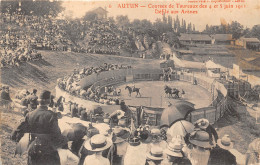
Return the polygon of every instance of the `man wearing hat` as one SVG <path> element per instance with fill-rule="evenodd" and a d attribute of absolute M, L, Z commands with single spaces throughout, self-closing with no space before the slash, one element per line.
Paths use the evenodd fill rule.
<path fill-rule="evenodd" d="M 248 147 L 248 149 L 246 153 L 246 165 L 255 164 L 259 164 L 260 162 L 260 138 L 257 138 L 251 142 Z"/>
<path fill-rule="evenodd" d="M 167 160 L 165 160 L 161 163 L 164 165 L 174 165 L 185 164 L 187 165 L 191 163 L 187 160 L 182 158 L 184 157 L 182 151 L 183 145 L 184 147 L 183 140 L 180 138 L 175 137 L 177 138 L 172 138 L 172 141 L 168 143 L 167 147 L 164 151 L 164 152 L 167 156 Z"/>
<path fill-rule="evenodd" d="M 36 94 L 37 94 L 37 89 L 33 89 L 33 93 L 32 91 L 31 95 L 27 95 L 27 97 L 26 98 L 29 104 L 29 107 L 27 107 L 31 109 L 31 111 L 36 109 L 38 104 L 38 98 Z"/>
<path fill-rule="evenodd" d="M 91 164 L 96 165 L 110 165 L 109 159 L 103 157 L 101 152 L 109 148 L 112 144 L 112 140 L 108 138 L 103 135 L 99 134 L 96 135 L 95 135 L 85 143 L 84 146 L 87 150 L 94 152 L 94 154 L 92 155 L 87 156 L 84 161 L 84 164 L 82 165 L 87 165 Z"/>
<path fill-rule="evenodd" d="M 11 104 L 12 100 L 10 96 L 9 90 L 9 86 L 5 86 L 1 87 L 4 89 L 1 91 L 1 96 L 0 100 L 1 104 L 0 102 L 1 106 L 3 106 L 5 109 L 6 107 L 9 111 L 10 107 L 10 102 Z"/>
<path fill-rule="evenodd" d="M 25 119 L 17 128 L 11 135 L 12 140 L 18 142 L 22 137 L 26 133 L 30 133 L 30 143 L 28 149 L 28 164 L 31 165 L 47 165 L 45 164 L 59 165 L 60 161 L 57 149 L 62 147 L 67 144 L 67 139 L 61 135 L 60 127 L 59 129 L 57 115 L 53 112 L 48 110 L 48 105 L 50 104 L 51 92 L 44 90 L 39 97 L 39 102 L 40 106 L 34 111 L 30 112 L 26 115 Z"/>
<path fill-rule="evenodd" d="M 183 148 L 183 151 L 185 155 L 190 161 L 192 165 L 207 165 L 209 160 L 210 152 L 209 150 L 214 146 L 212 144 L 211 146 L 209 135 L 206 131 L 200 130 L 196 130 L 190 134 L 189 139 L 189 144 Z"/>
<path fill-rule="evenodd" d="M 110 149 L 108 153 L 108 158 L 110 159 L 111 165 L 121 165 L 123 161 L 124 156 L 126 152 L 128 143 L 125 141 L 127 141 L 130 134 L 130 132 L 122 127 L 116 126 L 113 130 L 113 134 L 112 138 L 113 144 Z"/>
<path fill-rule="evenodd" d="M 220 165 L 218 164 L 225 165 L 237 165 L 236 158 L 229 150 L 233 148 L 233 143 L 229 137 L 229 135 L 225 135 L 220 139 L 218 139 L 217 144 L 217 146 L 210 151 L 210 155 L 209 164 L 212 165 Z"/>

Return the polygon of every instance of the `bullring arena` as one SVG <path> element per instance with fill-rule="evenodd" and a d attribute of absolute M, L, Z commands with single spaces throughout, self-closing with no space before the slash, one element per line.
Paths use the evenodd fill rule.
<path fill-rule="evenodd" d="M 173 104 L 178 100 L 185 100 L 195 104 L 195 108 L 200 108 L 209 106 L 212 100 L 212 96 L 211 95 L 208 91 L 201 87 L 196 85 L 192 85 L 191 83 L 176 80 L 176 81 L 165 82 L 161 81 L 146 81 L 134 82 L 123 84 L 115 87 L 122 90 L 121 94 L 118 98 L 125 100 L 126 104 L 136 106 L 142 106 L 163 107 L 167 107 L 169 103 L 169 102 Z M 180 98 L 167 97 L 164 91 L 164 87 L 165 85 L 186 91 L 184 95 L 180 94 Z M 136 93 L 133 93 L 130 98 L 128 91 L 124 87 L 128 85 L 129 86 L 135 86 L 136 88 L 140 88 L 141 97 L 139 96 L 136 97 Z"/>
<path fill-rule="evenodd" d="M 56 98 L 64 97 L 66 101 L 76 102 L 79 105 L 83 105 L 85 108 L 90 109 L 97 106 L 101 106 L 105 113 L 111 113 L 120 107 L 114 103 L 104 103 L 103 99 L 95 100 L 94 98 L 90 99 L 83 96 L 89 89 L 100 89 L 100 91 L 104 92 L 106 88 L 113 87 L 116 91 L 120 91 L 119 95 L 108 94 L 108 99 L 115 99 L 124 100 L 128 106 L 138 107 L 139 106 L 144 106 L 147 111 L 151 112 L 158 119 L 159 119 L 163 109 L 167 107 L 171 103 L 172 105 L 181 100 L 187 101 L 193 104 L 196 110 L 191 113 L 188 120 L 193 122 L 202 117 L 207 118 L 212 123 L 218 120 L 225 112 L 228 105 L 227 99 L 226 97 L 227 91 L 224 85 L 204 75 L 196 75 L 188 73 L 183 73 L 179 72 L 174 74 L 171 81 L 163 81 L 161 78 L 163 74 L 163 70 L 158 67 L 148 70 L 144 68 L 130 68 L 126 67 L 120 69 L 104 71 L 97 74 L 92 74 L 81 79 L 77 80 L 79 85 L 70 87 L 70 92 L 60 88 L 60 85 L 56 86 Z M 172 88 L 176 88 L 180 91 L 178 99 L 175 95 L 170 97 L 165 94 L 164 88 L 166 85 Z M 130 96 L 126 87 L 127 86 L 139 88 L 141 96 L 134 92 Z M 192 84 L 196 78 L 197 85 Z M 153 125 L 159 125 L 159 121 L 157 121 Z M 183 90 L 185 94 L 181 94 Z M 78 96 L 74 95 L 78 92 Z M 219 97 L 219 93 L 221 93 L 221 97 Z"/>

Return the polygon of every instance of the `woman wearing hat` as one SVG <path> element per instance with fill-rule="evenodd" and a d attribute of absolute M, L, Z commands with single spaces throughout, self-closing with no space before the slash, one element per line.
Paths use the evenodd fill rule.
<path fill-rule="evenodd" d="M 190 134 L 189 141 L 190 144 L 189 144 L 183 148 L 184 155 L 189 159 L 192 165 L 207 165 L 209 160 L 210 152 L 209 150 L 213 147 L 210 143 L 210 141 L 209 134 L 205 131 L 200 130 L 196 130 Z"/>
<path fill-rule="evenodd" d="M 107 139 L 104 135 L 98 134 L 96 135 L 95 135 L 84 144 L 84 147 L 88 150 L 94 152 L 94 154 L 92 155 L 87 156 L 84 161 L 84 165 L 90 165 L 88 164 L 95 165 L 110 165 L 109 159 L 106 158 L 102 156 L 102 151 L 103 151 L 109 148 L 112 144 L 112 140 L 108 138 Z"/>
<path fill-rule="evenodd" d="M 212 149 L 210 153 L 210 157 L 209 164 L 212 165 L 219 165 L 217 164 L 226 165 L 233 165 L 237 164 L 236 159 L 236 158 L 229 150 L 233 148 L 233 143 L 229 137 L 229 135 L 225 135 L 220 139 L 218 139 L 217 144 L 217 146 L 213 149 Z"/>
<path fill-rule="evenodd" d="M 163 152 L 162 148 L 161 148 L 157 146 L 153 146 L 149 152 L 147 154 L 146 161 L 145 165 L 160 165 L 163 159 L 164 159 L 163 156 Z"/>
<path fill-rule="evenodd" d="M 208 120 L 204 118 L 197 120 L 194 125 L 195 125 L 195 128 L 198 128 L 205 131 L 209 134 L 210 142 L 210 143 L 215 145 L 218 139 L 218 135 L 214 127 L 211 125 L 210 124 Z"/>

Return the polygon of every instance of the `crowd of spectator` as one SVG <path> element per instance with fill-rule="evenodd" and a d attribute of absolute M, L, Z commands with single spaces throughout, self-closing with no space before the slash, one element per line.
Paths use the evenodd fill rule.
<path fill-rule="evenodd" d="M 92 83 L 90 86 L 82 88 L 79 84 L 80 81 L 84 78 L 93 74 L 97 74 L 97 75 L 102 72 L 113 70 L 124 69 L 131 68 L 131 66 L 129 66 L 110 64 L 104 63 L 104 64 L 98 67 L 86 67 L 82 69 L 75 69 L 71 75 L 66 76 L 62 79 L 58 79 L 57 81 L 59 88 L 68 92 L 72 95 L 82 97 L 82 98 L 102 103 L 113 104 L 115 104 L 115 100 L 111 98 L 109 100 L 107 97 L 108 93 L 116 93 L 117 96 L 120 92 L 121 91 L 118 91 L 114 88 L 108 88 L 112 90 L 109 91 L 101 92 L 101 87 L 99 86 L 94 86 Z"/>
<path fill-rule="evenodd" d="M 138 39 L 139 37 L 131 27 L 121 27 L 115 24 L 113 20 L 100 19 L 88 20 L 88 21 L 80 19 L 76 20 L 57 19 L 49 15 L 38 16 L 34 15 L 24 15 L 20 10 L 13 13 L 1 13 L 0 23 L 1 21 L 0 39 L 0 48 L 1 64 L 2 66 L 15 65 L 19 66 L 19 62 L 26 61 L 33 59 L 40 59 L 39 53 L 35 50 L 69 51 L 67 52 L 79 52 L 114 55 L 121 55 L 124 51 L 133 53 L 140 47 L 147 49 L 149 49 L 150 40 L 145 37 L 144 42 Z M 137 41 L 139 43 L 139 47 L 135 45 Z M 145 50 L 140 48 L 141 52 Z"/>
<path fill-rule="evenodd" d="M 87 27 L 86 35 L 83 41 L 87 41 L 88 45 L 86 49 L 86 51 L 90 53 L 107 54 L 115 54 L 119 55 L 122 48 L 126 49 L 131 47 L 131 44 L 129 39 L 126 35 L 122 35 L 123 32 L 121 30 L 120 31 L 116 25 L 108 21 L 102 20 L 96 20 L 92 22 L 85 22 Z"/>

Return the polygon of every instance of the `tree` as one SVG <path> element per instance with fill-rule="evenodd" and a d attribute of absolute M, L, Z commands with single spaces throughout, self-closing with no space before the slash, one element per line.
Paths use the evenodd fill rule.
<path fill-rule="evenodd" d="M 209 33 L 209 25 L 207 23 L 205 30 L 204 31 L 205 33 Z"/>
<path fill-rule="evenodd" d="M 128 17 L 126 14 L 125 16 L 121 15 L 116 17 L 116 22 L 118 26 L 125 27 L 129 26 L 130 22 Z"/>
<path fill-rule="evenodd" d="M 193 24 L 193 32 L 197 31 L 195 29 L 195 24 Z"/>
<path fill-rule="evenodd" d="M 178 17 L 178 16 L 177 14 L 176 21 L 176 32 L 179 33 L 180 31 L 180 21 Z"/>
<path fill-rule="evenodd" d="M 243 24 L 242 26 L 239 22 L 235 21 L 232 21 L 231 25 L 230 26 L 230 32 L 235 40 L 236 39 L 237 39 L 241 37 L 243 32 Z"/>
<path fill-rule="evenodd" d="M 20 8 L 21 10 L 19 11 L 26 15 L 35 15 L 39 16 L 50 15 L 50 14 L 55 17 L 61 12 L 65 9 L 61 6 L 62 2 L 60 1 L 52 1 L 54 2 L 46 1 L 31 1 L 33 0 L 21 1 L 16 0 L 12 1 L 1 1 L 1 12 L 3 13 L 7 13 L 5 12 L 11 13 L 15 12 Z"/>
<path fill-rule="evenodd" d="M 108 19 L 110 23 L 115 24 L 115 22 L 114 17 L 109 17 Z"/>
<path fill-rule="evenodd" d="M 183 30 L 186 34 L 186 21 L 184 20 L 183 26 Z"/>
<path fill-rule="evenodd" d="M 253 37 L 255 37 L 259 39 L 260 41 L 260 25 L 256 25 L 254 26 L 253 26 L 250 32 L 250 36 Z"/>
<path fill-rule="evenodd" d="M 187 28 L 187 32 L 190 32 L 188 33 L 192 32 L 192 25 L 193 24 L 189 23 Z"/>
<path fill-rule="evenodd" d="M 171 46 L 176 45 L 174 44 L 179 44 L 179 40 L 177 34 L 173 32 L 167 32 L 165 35 L 165 36 L 164 40 Z"/>
<path fill-rule="evenodd" d="M 169 14 L 168 16 L 168 25 L 170 29 L 172 29 L 172 25 L 173 23 L 172 18 Z"/>

